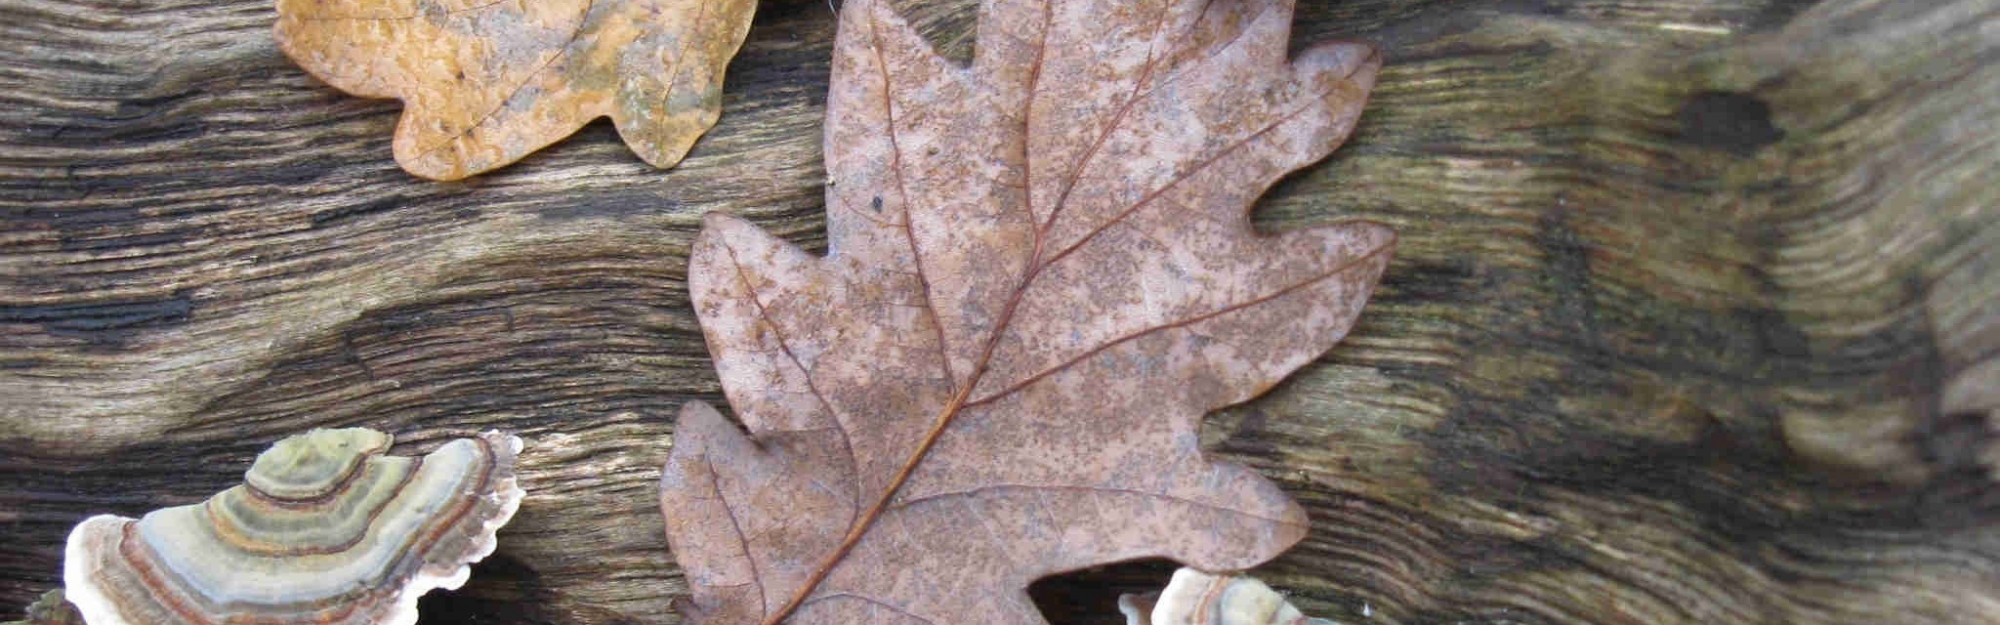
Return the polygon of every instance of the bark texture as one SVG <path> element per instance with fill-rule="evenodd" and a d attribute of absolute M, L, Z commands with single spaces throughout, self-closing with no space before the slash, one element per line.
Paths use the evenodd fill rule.
<path fill-rule="evenodd" d="M 1302 2 L 1292 44 L 1350 38 L 1379 44 L 1387 60 L 1357 134 L 1329 160 L 1286 180 L 1264 199 L 1259 225 L 1277 231 L 1359 217 L 1395 226 L 1401 241 L 1374 300 L 1341 346 L 1260 399 L 1209 418 L 1209 449 L 1263 471 L 1307 506 L 1314 526 L 1302 545 L 1255 572 L 1310 614 L 1360 623 L 2000 622 L 2000 179 L 2000 0 L 1345 0 Z M 0 617 L 12 617 L 59 580 L 63 536 L 83 517 L 194 503 L 237 481 L 258 450 L 307 427 L 362 425 L 395 433 L 405 454 L 498 426 L 523 436 L 520 477 L 529 497 L 466 589 L 425 601 L 426 623 L 675 623 L 667 602 L 687 592 L 666 548 L 655 485 L 683 401 L 721 398 L 684 285 L 688 250 L 704 211 L 726 210 L 811 248 L 824 245 L 820 129 L 835 19 L 822 1 L 767 2 L 725 82 L 723 119 L 678 168 L 662 173 L 637 160 L 603 122 L 503 170 L 451 184 L 418 180 L 391 159 L 396 103 L 354 99 L 313 80 L 278 53 L 269 2 L 234 0 L 0 0 Z M 1167 579 L 1157 563 L 1082 574 L 1037 585 L 1054 622 L 1117 623 L 1116 593 Z M 900 6 L 937 46 L 963 61 L 972 47 L 972 3 L 911 1 Z"/>

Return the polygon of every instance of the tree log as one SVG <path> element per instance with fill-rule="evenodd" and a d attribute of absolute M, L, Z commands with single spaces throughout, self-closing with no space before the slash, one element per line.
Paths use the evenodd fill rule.
<path fill-rule="evenodd" d="M 1303 545 L 1255 572 L 1309 613 L 1356 623 L 2000 623 L 2000 109 L 2000 0 L 1309 0 L 1300 7 L 1293 45 L 1346 38 L 1380 45 L 1388 62 L 1356 136 L 1329 160 L 1288 179 L 1266 197 L 1256 219 L 1270 231 L 1365 217 L 1400 231 L 1397 255 L 1352 337 L 1265 397 L 1211 417 L 1204 436 L 1213 452 L 1262 470 L 1308 506 L 1315 526 Z M 389 153 L 397 103 L 351 98 L 313 80 L 276 51 L 267 0 L 0 0 L 0 514 L 0 617 L 11 617 L 59 581 L 66 531 L 83 517 L 193 503 L 240 480 L 255 452 L 310 427 L 364 425 L 395 433 L 404 454 L 491 427 L 520 433 L 526 503 L 466 588 L 425 600 L 425 623 L 680 623 L 667 604 L 687 590 L 664 541 L 655 486 L 681 402 L 721 399 L 684 286 L 687 249 L 704 211 L 732 211 L 807 247 L 823 247 L 820 128 L 835 19 L 823 1 L 767 2 L 728 77 L 723 120 L 680 167 L 660 172 L 640 163 L 602 122 L 514 166 L 462 183 L 429 183 L 399 171 Z M 1165 582 L 1158 563 L 1088 572 L 1038 584 L 1036 592 L 1054 623 L 1116 623 L 1115 593 Z M 908 0 L 902 8 L 948 56 L 970 58 L 975 7 L 970 0 Z"/>

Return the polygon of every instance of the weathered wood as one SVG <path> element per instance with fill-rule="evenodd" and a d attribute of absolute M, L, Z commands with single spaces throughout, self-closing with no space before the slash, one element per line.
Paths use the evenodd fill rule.
<path fill-rule="evenodd" d="M 2000 179 L 2000 0 L 1667 0 L 1364 0 L 1305 3 L 1294 38 L 1373 40 L 1389 60 L 1358 135 L 1329 161 L 1278 185 L 1259 217 L 1272 230 L 1359 216 L 1395 225 L 1403 239 L 1380 293 L 1347 343 L 1264 398 L 1212 418 L 1207 433 L 1216 451 L 1265 470 L 1310 507 L 1316 527 L 1303 546 L 1256 572 L 1308 611 L 1352 622 L 2000 622 L 2000 424 Z M 269 2 L 237 0 L 0 0 L 0 604 L 5 619 L 58 583 L 62 536 L 85 515 L 192 503 L 237 480 L 255 451 L 310 426 L 366 425 L 397 433 L 411 452 L 484 428 L 505 427 L 529 439 L 521 474 L 531 496 L 467 589 L 426 601 L 427 622 L 672 623 L 667 601 L 684 589 L 662 535 L 654 485 L 681 401 L 720 398 L 683 286 L 687 245 L 704 210 L 732 210 L 810 247 L 821 242 L 819 125 L 834 20 L 820 1 L 767 3 L 728 79 L 725 117 L 682 166 L 663 174 L 636 161 L 603 123 L 507 169 L 462 183 L 424 183 L 397 170 L 388 151 L 396 104 L 352 99 L 314 82 L 275 50 Z M 1131 580 L 1164 581 L 1163 567 L 1139 565 L 1039 585 L 1057 622 L 1120 622 L 1110 601 Z M 906 8 L 944 49 L 964 59 L 971 49 L 972 3 L 911 1 Z"/>

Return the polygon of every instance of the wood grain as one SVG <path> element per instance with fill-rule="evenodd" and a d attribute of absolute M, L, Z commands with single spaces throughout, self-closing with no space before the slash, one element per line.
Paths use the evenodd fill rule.
<path fill-rule="evenodd" d="M 1310 508 L 1315 528 L 1299 548 L 1255 572 L 1309 613 L 1347 621 L 1395 623 L 2000 622 L 2000 523 L 1994 389 L 2000 386 L 2000 129 L 2000 0 L 1854 0 L 1343 0 L 1302 3 L 1293 45 L 1340 38 L 1377 42 L 1388 60 L 1359 131 L 1332 159 L 1282 183 L 1265 199 L 1259 224 L 1274 231 L 1359 216 L 1396 226 L 1402 241 L 1375 300 L 1343 346 L 1261 399 L 1210 418 L 1212 449 L 1265 471 Z M 604 122 L 506 169 L 460 183 L 430 183 L 403 174 L 389 155 L 397 105 L 342 96 L 287 63 L 272 42 L 270 4 L 237 0 L 0 0 L 0 614 L 10 617 L 58 581 L 62 537 L 82 517 L 195 502 L 236 481 L 258 449 L 312 426 L 365 425 L 396 433 L 407 454 L 492 426 L 522 434 L 523 509 L 465 590 L 425 601 L 426 623 L 677 623 L 666 602 L 686 592 L 664 543 L 654 488 L 681 402 L 720 397 L 683 285 L 688 247 L 702 212 L 726 209 L 811 248 L 823 245 L 819 133 L 834 19 L 824 2 L 767 2 L 726 81 L 724 118 L 677 169 L 661 173 L 635 159 Z M 1037 585 L 1052 621 L 1115 623 L 1120 580 L 1158 577 L 1155 565 L 1082 574 Z M 910 0 L 902 9 L 957 59 L 970 53 L 972 4 Z"/>

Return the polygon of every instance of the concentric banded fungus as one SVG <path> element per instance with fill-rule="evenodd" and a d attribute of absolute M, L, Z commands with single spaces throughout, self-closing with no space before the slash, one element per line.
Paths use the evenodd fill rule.
<path fill-rule="evenodd" d="M 457 589 L 469 576 L 469 565 L 492 553 L 495 531 L 513 516 L 523 495 L 512 470 L 521 439 L 498 432 L 453 441 L 422 458 L 384 456 L 392 437 L 369 429 L 319 430 L 285 439 L 259 456 L 246 475 L 246 481 L 199 504 L 157 510 L 138 520 L 102 514 L 82 522 L 69 535 L 64 575 L 70 599 L 92 625 L 219 624 L 223 623 L 414 624 L 416 598 L 433 588 Z"/>
<path fill-rule="evenodd" d="M 1127 625 L 1335 625 L 1332 621 L 1306 617 L 1275 591 L 1258 580 L 1245 576 L 1216 575 L 1189 568 L 1180 568 L 1162 592 L 1140 596 L 1127 594 L 1120 597 L 1119 609 L 1127 617 Z"/>

